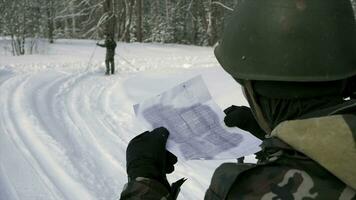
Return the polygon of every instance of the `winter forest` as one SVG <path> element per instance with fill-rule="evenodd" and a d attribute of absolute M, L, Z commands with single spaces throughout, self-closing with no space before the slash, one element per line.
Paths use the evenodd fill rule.
<path fill-rule="evenodd" d="M 11 37 L 12 43 L 12 51 L 13 55 L 31 54 L 36 45 L 36 41 L 47 37 L 51 44 L 56 38 L 87 39 L 99 39 L 103 38 L 104 33 L 108 31 L 114 34 L 117 41 L 132 42 L 148 42 L 175 43 L 199 45 L 207 46 L 216 43 L 223 30 L 224 19 L 226 20 L 234 7 L 238 4 L 238 0 L 225 0 L 221 1 L 207 0 L 112 0 L 1 0 L 0 5 L 0 35 Z M 25 43 L 27 43 L 33 48 L 25 49 Z"/>
<path fill-rule="evenodd" d="M 56 38 L 89 39 L 99 39 L 103 37 L 104 33 L 108 31 L 113 33 L 117 41 L 132 42 L 150 42 L 173 43 L 188 44 L 210 46 L 216 43 L 224 28 L 224 22 L 228 17 L 234 7 L 238 7 L 239 0 L 148 0 L 31 0 L 1 0 L 0 5 L 0 35 L 10 36 L 12 41 L 12 51 L 13 55 L 21 55 L 32 52 L 36 45 L 36 41 L 41 38 L 48 38 L 51 44 Z M 25 43 L 29 43 L 30 49 L 25 53 Z M 356 5 L 356 1 L 352 0 L 354 5 Z"/>
<path fill-rule="evenodd" d="M 221 117 L 202 117 L 202 121 L 210 121 L 215 125 L 211 129 L 220 128 L 224 120 L 224 110 L 232 105 L 249 107 L 239 84 L 220 65 L 214 54 L 214 48 L 222 37 L 226 23 L 232 16 L 233 11 L 239 12 L 239 5 L 244 2 L 254 0 L 0 0 L 0 200 L 118 200 L 125 185 L 128 181 L 127 166 L 127 148 L 130 141 L 139 134 L 153 129 L 138 117 L 135 109 L 144 102 L 176 87 L 192 80 L 201 80 L 200 85 L 181 101 L 214 106 Z M 235 162 L 239 156 L 231 156 L 225 159 L 205 160 L 186 160 L 177 154 L 178 160 L 174 167 L 174 173 L 167 175 L 168 182 L 172 183 L 184 177 L 188 179 L 182 187 L 178 200 L 190 200 L 203 199 L 214 172 L 223 162 Z M 195 106 L 183 105 L 182 119 L 192 123 L 192 127 L 203 130 L 195 124 Z M 210 146 L 213 142 L 206 142 L 205 135 L 200 135 L 203 139 L 191 144 L 191 138 L 186 139 L 187 155 L 195 144 Z M 109 48 L 103 46 L 106 42 L 106 35 L 112 35 L 117 44 L 110 52 L 112 58 L 108 59 Z M 247 149 L 240 146 L 240 141 L 223 140 L 212 134 L 214 139 L 228 143 L 221 143 L 223 147 L 237 145 L 237 149 Z M 257 163 L 254 155 L 246 153 L 245 163 Z M 189 127 L 175 118 L 166 117 L 179 127 Z M 209 102 L 196 101 L 195 96 L 210 97 Z M 291 0 L 296 3 L 313 2 L 306 0 Z M 350 0 L 356 12 L 356 0 Z M 108 73 L 109 62 L 105 60 L 111 61 L 111 72 Z M 199 89 L 207 87 L 202 96 Z M 204 134 L 213 132 L 204 128 Z M 304 181 L 309 188 L 310 181 Z M 307 188 L 302 184 L 299 190 Z M 286 187 L 291 183 L 287 178 Z M 349 194 L 350 190 L 344 189 L 345 193 Z M 204 148 L 198 152 L 206 153 Z M 234 134 L 236 130 L 228 129 Z M 249 13 L 254 17 L 256 13 Z"/>

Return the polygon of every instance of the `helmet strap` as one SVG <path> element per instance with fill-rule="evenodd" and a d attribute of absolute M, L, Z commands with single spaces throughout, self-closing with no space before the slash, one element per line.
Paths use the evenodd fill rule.
<path fill-rule="evenodd" d="M 243 91 L 247 100 L 249 103 L 253 112 L 252 112 L 256 120 L 261 128 L 266 132 L 268 136 L 271 134 L 272 130 L 265 117 L 261 109 L 259 104 L 257 103 L 257 99 L 254 91 L 252 85 L 252 83 L 253 82 L 245 80 L 244 83 Z"/>

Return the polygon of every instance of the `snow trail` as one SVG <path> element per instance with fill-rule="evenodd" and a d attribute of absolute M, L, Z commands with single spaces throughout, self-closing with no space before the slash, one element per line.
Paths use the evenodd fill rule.
<path fill-rule="evenodd" d="M 117 52 L 128 60 L 131 65 L 117 57 L 117 73 L 113 76 L 104 76 L 104 49 L 97 48 L 89 69 L 87 63 L 93 49 L 93 41 L 80 41 L 60 40 L 48 49 L 48 55 L 36 55 L 19 57 L 3 56 L 0 49 L 0 199 L 13 200 L 111 200 L 117 198 L 127 180 L 126 174 L 125 151 L 129 140 L 146 129 L 135 118 L 132 106 L 140 102 L 198 74 L 202 74 L 212 92 L 212 96 L 223 109 L 231 104 L 245 104 L 238 86 L 218 65 L 210 48 L 176 45 L 146 44 L 131 44 L 119 43 Z M 202 199 L 214 169 L 224 161 L 193 161 L 178 164 L 174 174 L 167 177 L 172 181 L 186 176 L 189 180 L 184 185 L 180 199 Z"/>

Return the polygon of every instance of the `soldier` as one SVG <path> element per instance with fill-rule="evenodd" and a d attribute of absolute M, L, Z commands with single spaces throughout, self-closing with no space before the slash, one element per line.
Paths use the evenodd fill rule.
<path fill-rule="evenodd" d="M 312 1 L 296 0 L 249 0 L 240 2 L 239 8 L 232 16 L 221 41 L 215 49 L 215 54 L 222 67 L 241 85 L 251 110 L 240 107 L 232 107 L 226 111 L 225 123 L 229 126 L 238 126 L 251 132 L 263 140 L 257 164 L 223 163 L 215 172 L 205 196 L 206 200 L 239 199 L 321 199 L 356 199 L 356 193 L 356 110 L 355 89 L 356 77 L 356 38 L 354 14 L 349 0 L 316 0 Z M 169 132 L 164 127 L 142 134 L 132 139 L 127 148 L 127 170 L 129 181 L 121 195 L 121 199 L 175 199 L 179 187 L 183 181 L 169 185 L 165 173 L 171 173 L 177 160 L 175 156 L 168 152 L 165 147 Z"/>
<path fill-rule="evenodd" d="M 115 69 L 114 59 L 115 53 L 115 49 L 117 45 L 115 41 L 112 36 L 108 35 L 106 35 L 105 43 L 103 44 L 101 44 L 97 43 L 97 45 L 101 47 L 105 47 L 106 49 L 106 56 L 105 60 L 106 68 L 106 75 L 110 75 L 110 71 L 112 75 L 113 73 L 114 75 Z"/>

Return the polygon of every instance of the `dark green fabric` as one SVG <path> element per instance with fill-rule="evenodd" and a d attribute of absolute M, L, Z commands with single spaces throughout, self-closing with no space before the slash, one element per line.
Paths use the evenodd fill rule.
<path fill-rule="evenodd" d="M 323 116 L 341 114 L 346 114 L 355 113 L 356 111 L 356 100 L 347 100 L 349 101 L 344 101 L 343 103 L 317 110 L 313 112 L 311 112 L 299 117 L 298 119 L 307 119 L 309 118 Z"/>
<path fill-rule="evenodd" d="M 341 81 L 317 82 L 289 82 L 267 81 L 253 81 L 252 85 L 256 100 L 267 122 L 272 129 L 281 122 L 286 120 L 297 119 L 310 113 L 314 113 L 314 118 L 318 112 L 324 109 L 330 108 L 344 103 L 343 96 L 347 87 L 347 80 L 339 80 Z M 330 114 L 328 113 L 319 113 L 322 114 Z"/>
<path fill-rule="evenodd" d="M 106 41 L 105 39 L 105 46 L 107 49 L 106 56 L 106 60 L 113 60 L 115 55 L 115 50 L 116 46 L 117 46 L 115 41 L 111 39 L 107 39 Z"/>
<path fill-rule="evenodd" d="M 109 75 L 110 73 L 113 74 L 115 73 L 115 64 L 114 59 L 110 59 L 112 60 L 105 60 L 106 70 L 106 74 Z"/>
<path fill-rule="evenodd" d="M 176 199 L 172 197 L 166 187 L 160 183 L 152 179 L 144 179 L 140 178 L 137 180 L 133 180 L 126 184 L 124 189 L 121 194 L 120 199 L 121 200 L 159 200 L 164 198 L 167 200 L 172 200 Z"/>
<path fill-rule="evenodd" d="M 258 96 L 258 102 L 261 109 L 265 117 L 265 119 L 272 129 L 276 127 L 280 123 L 287 120 L 297 119 L 304 115 L 326 108 L 340 104 L 344 103 L 342 97 L 323 97 L 307 99 L 273 99 L 262 96 Z"/>
<path fill-rule="evenodd" d="M 206 192 L 204 199 L 207 200 L 222 200 L 226 198 L 230 190 L 232 185 L 235 181 L 239 174 L 256 166 L 254 165 L 256 164 L 246 164 L 228 163 L 224 163 L 217 168 L 214 173 L 211 182 L 211 184 Z"/>
<path fill-rule="evenodd" d="M 345 89 L 345 93 L 350 94 L 349 96 L 354 99 L 356 99 L 356 76 L 355 76 L 351 77 L 351 78 L 347 80 L 346 88 Z"/>
<path fill-rule="evenodd" d="M 253 81 L 253 86 L 255 93 L 265 97 L 273 98 L 288 99 L 297 99 L 304 98 L 302 99 L 311 98 L 331 96 L 343 96 L 346 92 L 346 80 L 339 80 L 341 81 L 321 82 L 289 82 L 267 81 Z"/>
<path fill-rule="evenodd" d="M 172 190 L 170 191 L 163 185 L 155 180 L 151 179 L 143 178 L 138 178 L 135 180 L 133 180 L 126 184 L 121 194 L 120 200 L 173 200 L 177 199 L 180 189 L 182 185 L 186 180 L 187 179 L 183 178 L 175 182 L 171 185 Z"/>

